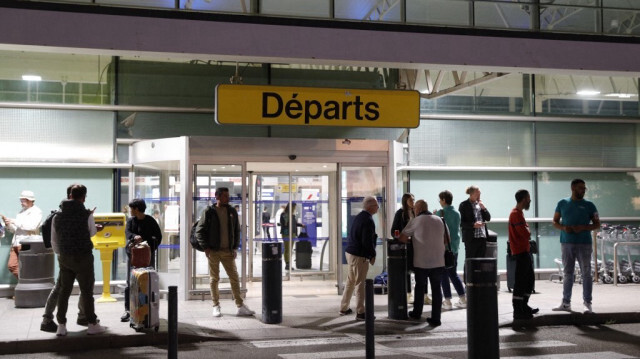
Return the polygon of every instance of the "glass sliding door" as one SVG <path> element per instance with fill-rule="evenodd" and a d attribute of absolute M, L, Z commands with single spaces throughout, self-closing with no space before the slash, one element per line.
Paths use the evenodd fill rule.
<path fill-rule="evenodd" d="M 339 288 L 342 289 L 342 285 L 346 279 L 348 271 L 346 263 L 345 250 L 347 243 L 353 220 L 363 209 L 362 204 L 364 198 L 368 196 L 373 196 L 377 198 L 380 207 L 377 213 L 373 218 L 376 225 L 376 233 L 378 237 L 376 248 L 377 253 L 376 258 L 375 265 L 370 267 L 368 273 L 368 278 L 372 278 L 386 269 L 385 246 L 383 239 L 390 236 L 385 225 L 386 221 L 385 215 L 386 209 L 386 168 L 381 166 L 369 167 L 343 166 L 340 171 L 341 179 L 341 225 L 342 247 L 341 253 L 342 259 L 342 274 L 339 280 Z"/>
<path fill-rule="evenodd" d="M 298 174 L 291 172 L 282 174 L 264 173 L 252 174 L 251 212 L 253 220 L 250 224 L 249 237 L 251 251 L 249 255 L 249 272 L 251 277 L 256 279 L 262 277 L 262 242 L 281 242 L 283 250 L 283 277 L 325 274 L 333 272 L 335 265 L 332 261 L 335 246 L 331 223 L 333 222 L 330 199 L 330 195 L 335 176 L 331 174 Z"/>
<path fill-rule="evenodd" d="M 224 165 L 194 165 L 194 172 L 193 208 L 194 222 L 199 219 L 206 208 L 216 204 L 215 194 L 216 188 L 228 188 L 230 196 L 229 204 L 237 210 L 241 226 L 246 225 L 245 211 L 243 211 L 242 198 L 242 165 L 226 164 Z M 208 261 L 204 253 L 191 249 L 194 254 L 192 262 L 192 277 L 191 290 L 208 290 L 210 281 Z M 240 276 L 241 290 L 245 291 L 245 276 L 242 264 L 245 257 L 241 254 L 247 252 L 244 238 L 241 242 L 241 249 L 236 259 L 236 266 Z M 222 294 L 231 293 L 231 288 L 227 274 L 221 265 L 219 289 Z"/>

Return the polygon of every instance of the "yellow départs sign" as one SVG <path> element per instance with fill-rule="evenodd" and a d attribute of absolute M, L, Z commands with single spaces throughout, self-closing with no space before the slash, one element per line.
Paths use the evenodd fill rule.
<path fill-rule="evenodd" d="M 328 88 L 266 86 L 221 84 L 216 87 L 215 112 L 215 119 L 218 124 L 332 126 L 359 127 L 414 128 L 419 126 L 420 98 L 418 91 L 400 90 L 336 89 Z"/>

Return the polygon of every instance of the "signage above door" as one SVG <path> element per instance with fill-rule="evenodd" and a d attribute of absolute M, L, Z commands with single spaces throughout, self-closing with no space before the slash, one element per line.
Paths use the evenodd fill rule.
<path fill-rule="evenodd" d="M 328 126 L 351 127 L 414 128 L 419 126 L 420 98 L 418 91 L 402 90 L 338 89 L 330 88 L 294 87 L 221 84 L 216 87 L 215 100 L 215 120 L 219 124 Z"/>

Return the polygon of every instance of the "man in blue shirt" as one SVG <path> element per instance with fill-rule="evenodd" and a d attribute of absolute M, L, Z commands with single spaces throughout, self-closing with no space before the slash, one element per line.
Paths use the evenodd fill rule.
<path fill-rule="evenodd" d="M 592 243 L 591 231 L 600 228 L 600 222 L 597 210 L 593 203 L 584 199 L 587 184 L 581 179 L 574 179 L 571 183 L 572 197 L 559 200 L 553 218 L 553 226 L 561 231 L 561 244 L 563 267 L 563 299 L 561 304 L 552 310 L 557 311 L 571 311 L 571 300 L 574 277 L 575 261 L 578 261 L 582 277 L 584 313 L 592 313 L 592 277 L 591 273 Z"/>

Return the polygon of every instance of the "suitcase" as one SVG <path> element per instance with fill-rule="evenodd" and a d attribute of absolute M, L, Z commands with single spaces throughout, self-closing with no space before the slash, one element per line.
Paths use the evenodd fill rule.
<path fill-rule="evenodd" d="M 137 268 L 142 268 L 150 266 L 151 258 L 151 250 L 149 246 L 146 241 L 145 241 L 131 247 L 131 266 Z"/>
<path fill-rule="evenodd" d="M 159 329 L 159 279 L 158 274 L 152 267 L 147 268 L 138 268 L 132 269 L 130 280 L 130 327 L 133 328 L 138 332 L 146 328 L 153 328 L 157 333 Z"/>
<path fill-rule="evenodd" d="M 295 243 L 296 258 L 295 256 L 296 262 L 296 268 L 301 269 L 310 269 L 312 265 L 311 256 L 312 258 L 312 249 L 311 242 L 306 240 L 300 240 Z"/>

